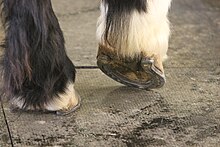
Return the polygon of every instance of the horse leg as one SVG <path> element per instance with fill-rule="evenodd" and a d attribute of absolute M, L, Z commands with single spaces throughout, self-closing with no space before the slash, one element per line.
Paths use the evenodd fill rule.
<path fill-rule="evenodd" d="M 101 0 L 101 14 L 98 20 L 97 27 L 97 37 L 99 44 L 99 49 L 97 59 L 98 66 L 103 72 L 115 80 L 124 84 L 144 89 L 149 89 L 162 87 L 165 82 L 165 77 L 162 63 L 167 56 L 168 44 L 169 36 L 170 32 L 169 23 L 167 16 L 168 11 L 170 6 L 171 0 Z"/>
<path fill-rule="evenodd" d="M 26 110 L 54 111 L 60 114 L 65 114 L 74 111 L 79 105 L 80 101 L 79 97 L 74 89 L 75 73 L 75 68 L 73 64 L 66 54 L 64 43 L 64 38 L 59 24 L 52 7 L 51 0 L 2 0 L 2 10 L 4 18 L 5 38 L 5 50 L 3 62 L 3 67 L 4 91 L 6 96 L 10 98 L 10 101 L 14 108 Z"/>

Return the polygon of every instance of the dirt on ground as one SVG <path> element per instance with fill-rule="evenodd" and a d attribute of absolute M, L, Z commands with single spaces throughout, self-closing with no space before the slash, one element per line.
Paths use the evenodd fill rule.
<path fill-rule="evenodd" d="M 62 1 L 58 0 L 53 0 L 53 6 L 58 17 L 65 36 L 67 50 L 68 54 L 77 67 L 77 79 L 75 84 L 76 88 L 82 99 L 82 107 L 74 113 L 67 116 L 57 116 L 54 114 L 30 113 L 21 112 L 11 113 L 7 103 L 3 104 L 12 137 L 13 144 L 16 146 L 51 146 L 106 147 L 137 147 L 153 146 L 176 147 L 196 146 L 207 147 L 220 147 L 220 28 L 220 0 L 173 0 L 172 6 L 169 15 L 172 26 L 172 35 L 170 41 L 168 54 L 169 58 L 164 64 L 167 82 L 163 88 L 147 91 L 124 86 L 110 79 L 102 73 L 99 69 L 95 68 L 96 62 L 97 43 L 95 38 L 96 22 L 99 12 L 99 0 L 81 0 L 77 1 L 69 0 Z M 0 147 L 10 146 L 11 144 L 2 109 L 0 110 Z"/>

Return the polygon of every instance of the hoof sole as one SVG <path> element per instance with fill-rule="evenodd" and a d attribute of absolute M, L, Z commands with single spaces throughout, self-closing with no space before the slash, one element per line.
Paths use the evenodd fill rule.
<path fill-rule="evenodd" d="M 128 86 L 130 86 L 142 89 L 151 89 L 158 88 L 162 87 L 165 83 L 165 76 L 162 71 L 157 67 L 155 65 L 155 60 L 147 57 L 143 57 L 136 59 L 121 59 L 115 54 L 109 51 L 104 50 L 104 53 L 102 48 L 99 48 L 99 53 L 97 57 L 97 64 L 101 71 L 111 78 L 118 82 Z"/>

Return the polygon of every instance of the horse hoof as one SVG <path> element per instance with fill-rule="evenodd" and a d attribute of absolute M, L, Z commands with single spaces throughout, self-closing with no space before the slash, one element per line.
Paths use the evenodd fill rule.
<path fill-rule="evenodd" d="M 162 62 L 158 56 L 147 57 L 146 55 L 142 54 L 138 57 L 134 59 L 122 58 L 118 56 L 115 52 L 108 48 L 104 46 L 100 45 L 99 48 L 97 59 L 97 64 L 101 71 L 114 80 L 128 86 L 130 86 L 142 89 L 151 89 L 158 88 L 162 87 L 165 83 L 165 76 L 164 74 Z"/>
<path fill-rule="evenodd" d="M 75 91 L 74 86 L 71 82 L 66 88 L 65 92 L 55 96 L 49 101 L 47 102 L 41 103 L 41 105 L 37 105 L 34 103 L 33 102 L 27 105 L 27 103 L 24 98 L 20 97 L 14 97 L 10 102 L 10 111 L 13 112 L 18 112 L 22 111 L 27 112 L 33 112 L 50 113 L 54 113 L 58 115 L 67 115 L 71 113 L 76 111 L 80 106 L 81 103 L 81 99 L 78 93 Z"/>
<path fill-rule="evenodd" d="M 62 116 L 67 115 L 74 112 L 79 108 L 81 104 L 81 100 L 80 96 L 76 93 L 75 94 L 75 99 L 77 99 L 77 102 L 75 101 L 71 103 L 68 103 L 70 104 L 66 107 L 60 110 L 58 110 L 57 109 L 56 114 Z"/>

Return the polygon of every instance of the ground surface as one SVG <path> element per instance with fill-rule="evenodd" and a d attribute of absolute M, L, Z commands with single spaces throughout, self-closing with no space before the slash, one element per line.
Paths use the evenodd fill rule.
<path fill-rule="evenodd" d="M 62 117 L 51 114 L 27 113 L 11 113 L 7 104 L 3 104 L 12 137 L 15 146 L 56 146 L 104 147 L 131 146 L 156 146 L 177 147 L 194 146 L 215 147 L 220 146 L 220 35 L 220 0 L 173 0 L 173 4 L 170 13 L 170 17 L 172 25 L 172 35 L 168 54 L 170 58 L 165 64 L 165 68 L 167 79 L 167 83 L 163 88 L 156 90 L 146 91 L 125 87 L 108 78 L 97 69 L 78 69 L 78 74 L 76 84 L 76 88 L 82 98 L 82 107 L 76 112 L 68 116 Z M 96 66 L 96 58 L 97 45 L 95 37 L 96 21 L 99 14 L 98 6 L 99 0 L 67 0 L 63 1 L 57 0 L 53 0 L 54 7 L 65 35 L 68 54 L 77 66 Z M 2 111 L 0 108 L 0 147 L 10 146 L 9 138 Z"/>

